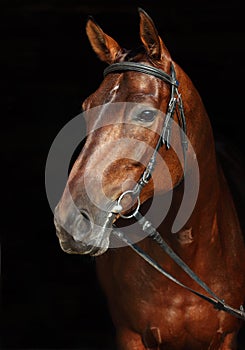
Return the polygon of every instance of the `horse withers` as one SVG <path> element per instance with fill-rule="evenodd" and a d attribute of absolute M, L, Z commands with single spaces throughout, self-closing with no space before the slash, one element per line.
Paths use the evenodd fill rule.
<path fill-rule="evenodd" d="M 235 317 L 240 311 L 243 316 L 244 287 L 245 283 L 244 244 L 235 209 L 226 181 L 216 158 L 213 135 L 208 117 L 200 96 L 187 75 L 173 60 L 158 33 L 152 20 L 143 10 L 139 8 L 141 47 L 135 50 L 125 50 L 99 27 L 91 17 L 88 21 L 86 31 L 93 49 L 101 60 L 109 64 L 104 79 L 98 89 L 84 101 L 83 106 L 87 124 L 87 137 L 86 142 L 71 171 L 62 197 L 55 210 L 55 225 L 62 249 L 68 253 L 95 255 L 99 280 L 107 298 L 112 319 L 116 329 L 118 349 L 130 350 L 157 349 L 193 349 L 225 350 L 236 349 L 236 336 L 241 324 L 239 317 Z M 157 224 L 159 236 L 155 241 L 150 238 L 156 231 L 140 213 L 148 210 L 155 198 L 158 199 L 157 210 L 169 203 L 166 215 Z M 185 221 L 173 230 L 176 217 L 183 206 L 188 176 L 190 187 L 185 203 L 188 207 L 188 198 L 196 191 L 195 204 Z M 136 240 L 140 251 L 152 259 L 167 272 L 165 276 L 133 251 Z M 120 234 L 113 234 L 120 225 L 126 234 L 136 238 L 130 247 L 120 245 Z M 217 304 L 212 305 L 205 299 L 209 290 L 220 298 Z M 161 238 L 167 247 L 165 253 L 156 242 L 161 243 Z M 229 310 L 236 309 L 235 315 L 223 308 L 223 299 Z M 132 241 L 123 239 L 125 244 Z M 167 274 L 174 277 L 170 281 Z"/>

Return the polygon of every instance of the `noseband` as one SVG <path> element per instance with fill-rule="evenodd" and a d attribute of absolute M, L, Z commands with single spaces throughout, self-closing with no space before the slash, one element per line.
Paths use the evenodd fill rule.
<path fill-rule="evenodd" d="M 170 142 L 171 132 L 174 114 L 178 111 L 177 115 L 182 131 L 181 136 L 181 140 L 183 152 L 184 165 L 183 169 L 185 174 L 186 153 L 188 144 L 186 134 L 186 121 L 184 113 L 183 105 L 181 96 L 178 91 L 179 82 L 177 81 L 174 66 L 171 62 L 170 75 L 159 69 L 145 64 L 133 62 L 123 62 L 119 63 L 115 63 L 107 67 L 104 71 L 104 77 L 111 73 L 130 71 L 135 71 L 153 76 L 171 85 L 171 93 L 166 115 L 161 133 L 151 158 L 140 179 L 133 190 L 129 190 L 122 193 L 118 200 L 117 210 L 122 218 L 133 218 L 140 208 L 140 194 L 143 188 L 150 180 L 156 163 L 156 157 L 160 147 L 165 144 L 167 150 L 170 149 Z M 134 200 L 137 196 L 137 207 L 133 214 L 126 216 L 121 213 L 122 209 L 121 202 L 126 195 L 130 195 Z"/>
<path fill-rule="evenodd" d="M 170 138 L 173 119 L 175 112 L 179 112 L 178 117 L 179 123 L 183 132 L 181 134 L 181 139 L 184 161 L 183 171 L 185 176 L 185 169 L 187 145 L 186 128 L 186 123 L 181 95 L 178 91 L 179 82 L 177 81 L 174 67 L 171 62 L 170 75 L 163 71 L 154 67 L 139 63 L 133 62 L 122 62 L 120 63 L 115 63 L 107 67 L 104 71 L 104 76 L 116 72 L 135 71 L 141 73 L 150 75 L 162 80 L 171 85 L 171 93 L 166 115 L 163 125 L 162 131 L 151 158 L 140 179 L 133 190 L 129 190 L 122 193 L 110 214 L 110 216 L 118 214 L 125 219 L 134 217 L 138 222 L 144 232 L 158 244 L 171 259 L 205 291 L 207 295 L 198 292 L 182 283 L 170 274 L 147 254 L 138 246 L 130 241 L 123 233 L 117 230 L 113 230 L 113 233 L 124 242 L 149 264 L 163 275 L 178 285 L 184 288 L 190 292 L 212 304 L 216 309 L 224 311 L 238 318 L 245 320 L 245 314 L 242 304 L 239 310 L 228 305 L 211 290 L 190 268 L 171 248 L 161 236 L 151 223 L 139 212 L 140 204 L 140 194 L 143 188 L 149 181 L 155 168 L 156 158 L 159 149 L 164 143 L 167 150 L 170 148 Z M 126 195 L 130 195 L 133 199 L 137 198 L 137 206 L 133 214 L 127 216 L 122 214 L 123 208 L 121 204 L 122 200 Z"/>

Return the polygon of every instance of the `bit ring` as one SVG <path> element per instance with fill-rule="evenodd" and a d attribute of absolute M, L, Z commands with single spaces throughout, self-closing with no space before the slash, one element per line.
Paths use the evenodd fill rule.
<path fill-rule="evenodd" d="M 123 209 L 122 205 L 120 204 L 122 200 L 125 196 L 126 195 L 131 194 L 135 194 L 134 190 L 128 190 L 124 192 L 123 192 L 118 199 L 117 204 L 117 206 L 122 208 L 118 213 L 122 218 L 127 219 L 133 218 L 138 212 L 140 207 L 140 201 L 139 194 L 137 197 L 137 206 L 132 214 L 128 215 L 123 215 L 121 212 Z M 131 196 L 132 198 L 134 197 L 132 196 Z"/>

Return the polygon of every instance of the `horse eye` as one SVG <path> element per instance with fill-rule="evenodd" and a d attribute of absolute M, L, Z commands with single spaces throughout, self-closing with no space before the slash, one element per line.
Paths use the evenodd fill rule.
<path fill-rule="evenodd" d="M 156 115 L 156 111 L 152 110 L 144 110 L 137 115 L 137 120 L 141 121 L 142 122 L 151 122 L 155 119 Z"/>

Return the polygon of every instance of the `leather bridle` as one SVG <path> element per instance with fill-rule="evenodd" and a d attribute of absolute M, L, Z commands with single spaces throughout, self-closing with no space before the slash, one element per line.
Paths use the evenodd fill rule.
<path fill-rule="evenodd" d="M 159 150 L 162 145 L 165 144 L 167 150 L 170 149 L 170 143 L 171 131 L 174 115 L 178 111 L 178 117 L 181 129 L 182 129 L 181 136 L 181 140 L 183 152 L 184 165 L 183 168 L 183 173 L 185 173 L 186 153 L 188 145 L 186 133 L 186 122 L 182 100 L 181 96 L 178 91 L 179 82 L 177 81 L 174 66 L 171 62 L 170 71 L 170 75 L 160 69 L 145 64 L 133 62 L 123 62 L 119 63 L 115 63 L 107 67 L 104 71 L 104 77 L 109 74 L 115 72 L 134 71 L 146 74 L 151 75 L 171 85 L 171 94 L 167 109 L 166 116 L 163 124 L 162 131 L 160 135 L 151 158 L 150 159 L 140 179 L 134 189 L 125 191 L 118 199 L 118 210 L 121 206 L 121 202 L 126 195 L 132 197 L 132 200 L 137 198 L 137 204 L 135 212 L 127 216 L 122 214 L 122 209 L 117 211 L 122 218 L 133 218 L 140 208 L 140 194 L 145 185 L 148 183 L 151 178 L 156 162 L 156 157 Z"/>
<path fill-rule="evenodd" d="M 171 85 L 171 93 L 166 115 L 163 125 L 162 131 L 150 160 L 134 189 L 123 192 L 119 198 L 110 215 L 119 214 L 123 219 L 135 218 L 144 232 L 158 244 L 171 259 L 205 291 L 207 295 L 198 292 L 182 283 L 170 274 L 137 245 L 131 242 L 129 238 L 122 232 L 117 229 L 111 232 L 115 235 L 129 246 L 142 258 L 154 268 L 170 280 L 194 294 L 212 304 L 216 309 L 224 311 L 240 319 L 245 320 L 245 314 L 242 304 L 239 310 L 228 305 L 211 290 L 190 268 L 172 249 L 161 236 L 151 223 L 139 212 L 140 206 L 140 194 L 142 190 L 151 178 L 156 162 L 156 157 L 160 147 L 165 144 L 167 151 L 170 147 L 170 140 L 172 123 L 175 112 L 179 112 L 178 117 L 181 128 L 182 128 L 181 139 L 184 161 L 183 173 L 185 174 L 187 144 L 186 127 L 186 121 L 184 113 L 183 105 L 181 96 L 178 91 L 179 82 L 177 81 L 174 66 L 171 62 L 170 75 L 159 69 L 145 64 L 134 62 L 122 62 L 120 63 L 115 63 L 107 67 L 104 71 L 104 76 L 116 72 L 135 71 L 141 73 L 150 75 L 162 80 Z M 122 214 L 123 208 L 121 204 L 123 199 L 127 194 L 137 201 L 137 206 L 133 213 L 127 216 Z"/>

